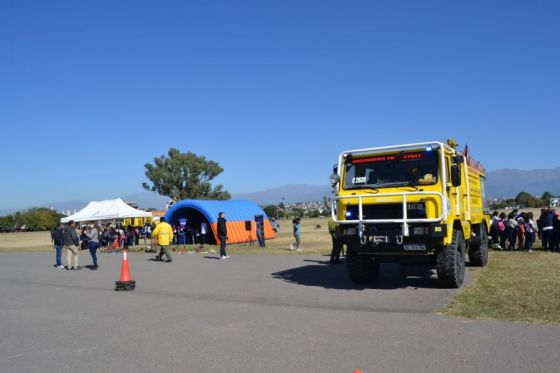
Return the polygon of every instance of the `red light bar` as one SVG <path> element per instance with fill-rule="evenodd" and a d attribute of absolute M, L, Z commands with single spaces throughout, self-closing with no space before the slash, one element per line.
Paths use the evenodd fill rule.
<path fill-rule="evenodd" d="M 362 158 L 358 158 L 352 159 L 352 164 L 370 163 L 390 161 L 393 161 L 401 159 L 404 160 L 411 160 L 420 159 L 425 157 L 425 153 L 407 153 L 403 154 L 395 155 L 377 156 Z"/>

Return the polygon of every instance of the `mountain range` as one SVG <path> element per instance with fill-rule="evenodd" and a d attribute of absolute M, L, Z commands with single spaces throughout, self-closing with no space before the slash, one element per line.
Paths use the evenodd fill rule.
<path fill-rule="evenodd" d="M 536 196 L 540 196 L 545 192 L 550 192 L 554 195 L 560 195 L 560 167 L 552 169 L 525 170 L 511 169 L 504 169 L 493 171 L 487 173 L 487 193 L 490 198 L 506 198 L 515 197 L 519 192 L 524 191 Z M 273 204 L 277 204 L 281 202 L 283 197 L 285 197 L 285 202 L 291 202 L 318 201 L 322 200 L 324 196 L 330 197 L 332 194 L 330 185 L 309 185 L 293 184 L 258 192 L 234 195 L 233 197 L 253 200 L 262 205 Z"/>
<path fill-rule="evenodd" d="M 487 195 L 492 198 L 502 198 L 515 197 L 518 192 L 525 191 L 534 195 L 541 195 L 547 191 L 555 195 L 560 195 L 560 167 L 552 169 L 525 170 L 511 169 L 502 169 L 487 173 Z M 239 193 L 231 195 L 235 199 L 249 199 L 261 205 L 278 204 L 282 202 L 289 203 L 320 201 L 325 197 L 332 196 L 332 188 L 327 185 L 290 184 L 275 188 L 249 193 Z M 136 202 L 142 208 L 151 208 L 162 209 L 169 198 L 150 192 L 141 192 L 121 197 L 126 201 Z M 69 210 L 78 210 L 84 207 L 88 202 L 73 200 L 47 203 L 42 206 L 52 207 L 58 211 Z M 0 216 L 15 212 L 18 209 L 0 209 Z"/>
<path fill-rule="evenodd" d="M 503 169 L 490 172 L 487 175 L 487 191 L 489 196 L 495 198 L 502 198 L 515 197 L 519 192 L 524 191 L 534 195 L 540 196 L 547 191 L 555 195 L 560 195 L 560 167 L 552 169 L 521 170 L 515 169 Z"/>

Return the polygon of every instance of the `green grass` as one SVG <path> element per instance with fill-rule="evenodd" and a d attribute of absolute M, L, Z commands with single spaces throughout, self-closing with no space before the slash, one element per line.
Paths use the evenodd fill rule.
<path fill-rule="evenodd" d="M 488 267 L 480 269 L 470 269 L 474 275 L 474 282 L 455 297 L 449 306 L 444 310 L 444 314 L 455 316 L 531 322 L 560 323 L 560 254 L 540 252 L 529 253 L 523 252 L 491 252 Z"/>

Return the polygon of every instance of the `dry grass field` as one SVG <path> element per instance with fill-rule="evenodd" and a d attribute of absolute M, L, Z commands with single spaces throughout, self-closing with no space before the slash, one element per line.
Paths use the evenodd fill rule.
<path fill-rule="evenodd" d="M 308 254 L 312 253 L 321 254 L 329 254 L 332 247 L 331 240 L 327 226 L 328 222 L 327 218 L 311 218 L 307 219 L 302 219 L 301 224 L 302 234 L 301 253 Z M 0 252 L 14 251 L 23 252 L 42 252 L 54 250 L 51 241 L 49 232 L 23 232 L 19 233 L 6 233 L 0 234 Z M 290 244 L 294 241 L 292 233 L 292 227 L 291 220 L 280 220 L 281 229 L 277 235 L 276 239 L 266 241 L 266 248 L 260 248 L 255 245 L 244 244 L 230 245 L 228 251 L 234 254 L 284 254 L 289 252 Z M 179 251 L 192 251 L 196 248 L 190 244 L 185 247 L 175 247 Z M 138 247 L 132 247 L 131 250 L 143 249 L 143 245 Z M 319 230 L 316 226 L 320 226 Z M 209 247 L 216 250 L 216 248 Z"/>
<path fill-rule="evenodd" d="M 0 233 L 0 252 L 12 251 L 29 252 L 54 250 L 51 243 L 50 232 L 20 232 L 16 233 Z"/>
<path fill-rule="evenodd" d="M 518 212 L 525 212 L 527 213 L 532 212 L 532 214 L 533 212 L 535 223 L 537 218 L 538 219 L 541 213 L 541 208 L 523 208 L 518 210 L 520 211 Z M 513 210 L 510 209 L 508 210 L 497 210 L 499 213 L 503 212 L 507 215 L 508 214 Z"/>

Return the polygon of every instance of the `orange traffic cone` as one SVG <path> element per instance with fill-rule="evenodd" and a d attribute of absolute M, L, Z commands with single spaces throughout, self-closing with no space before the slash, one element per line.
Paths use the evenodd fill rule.
<path fill-rule="evenodd" d="M 116 281 L 116 286 L 115 291 L 131 291 L 135 289 L 135 281 L 131 280 L 129 269 L 128 260 L 128 254 L 127 250 L 123 250 L 123 256 L 121 268 L 121 273 L 119 281 Z"/>
<path fill-rule="evenodd" d="M 113 247 L 114 249 L 118 249 L 120 248 L 119 239 L 117 238 L 116 237 L 114 243 Z"/>
<path fill-rule="evenodd" d="M 359 369 L 356 369 L 356 371 L 355 369 L 353 373 L 364 373 L 363 370 Z"/>

